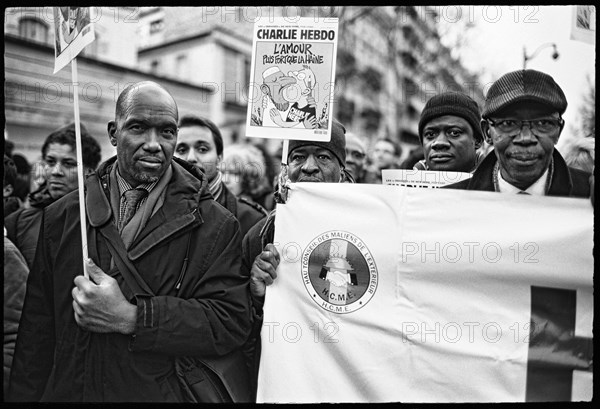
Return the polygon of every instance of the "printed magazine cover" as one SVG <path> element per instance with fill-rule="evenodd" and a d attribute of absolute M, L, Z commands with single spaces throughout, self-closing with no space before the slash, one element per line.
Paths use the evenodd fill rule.
<path fill-rule="evenodd" d="M 338 18 L 316 19 L 310 18 L 299 18 L 294 21 L 284 18 L 272 18 L 267 21 L 257 21 L 254 26 L 253 47 L 246 132 L 246 136 L 282 139 L 330 141 L 332 103 L 334 94 L 335 68 L 337 45 Z"/>
<path fill-rule="evenodd" d="M 385 185 L 410 187 L 429 188 L 438 188 L 447 185 L 460 182 L 460 181 L 471 178 L 472 174 L 465 172 L 420 170 L 408 169 L 382 169 L 382 183 Z"/>
<path fill-rule="evenodd" d="M 60 70 L 79 54 L 84 47 L 94 41 L 95 37 L 93 25 L 90 18 L 90 7 L 54 7 L 55 51 L 55 61 L 54 74 Z"/>

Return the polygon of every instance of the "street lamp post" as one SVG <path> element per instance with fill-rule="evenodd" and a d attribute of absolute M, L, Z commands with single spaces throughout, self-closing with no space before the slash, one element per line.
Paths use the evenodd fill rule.
<path fill-rule="evenodd" d="M 523 50 L 523 69 L 526 69 L 527 61 L 528 61 L 536 57 L 537 55 L 541 50 L 550 46 L 552 46 L 554 50 L 552 54 L 552 58 L 555 60 L 559 58 L 559 54 L 557 50 L 557 47 L 555 43 L 545 43 L 537 48 L 531 55 L 527 55 L 526 49 L 524 45 Z"/>

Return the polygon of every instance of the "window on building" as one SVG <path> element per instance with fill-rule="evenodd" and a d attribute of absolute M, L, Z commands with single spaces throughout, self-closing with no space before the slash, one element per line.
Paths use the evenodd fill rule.
<path fill-rule="evenodd" d="M 379 128 L 382 115 L 380 111 L 376 109 L 366 108 L 361 112 L 361 116 L 364 120 L 364 127 L 365 131 L 369 132 L 376 132 Z"/>
<path fill-rule="evenodd" d="M 362 73 L 362 77 L 364 82 L 367 87 L 366 89 L 372 91 L 376 93 L 381 92 L 383 84 L 382 73 L 377 69 L 373 67 L 367 67 Z"/>
<path fill-rule="evenodd" d="M 419 112 L 414 106 L 412 103 L 409 103 L 407 107 L 407 113 L 411 120 L 412 119 L 416 119 L 419 114 Z"/>
<path fill-rule="evenodd" d="M 339 121 L 347 126 L 352 125 L 355 113 L 355 103 L 351 100 L 347 99 L 342 96 L 339 100 L 339 103 L 333 106 L 337 108 L 337 114 L 335 115 Z"/>
<path fill-rule="evenodd" d="M 160 69 L 160 61 L 158 60 L 153 60 L 151 63 L 150 70 L 152 74 L 158 74 Z"/>
<path fill-rule="evenodd" d="M 91 43 L 86 46 L 82 51 L 82 55 L 89 57 L 97 58 L 100 54 L 99 50 L 102 47 L 103 43 L 100 38 L 100 36 L 96 31 L 95 36 L 95 40 Z"/>
<path fill-rule="evenodd" d="M 49 32 L 48 25 L 41 21 L 37 19 L 30 17 L 23 17 L 19 22 L 19 35 L 30 40 L 43 43 L 48 43 L 49 40 L 48 33 Z"/>
<path fill-rule="evenodd" d="M 188 63 L 187 55 L 183 54 L 176 56 L 175 69 L 175 74 L 178 78 L 182 79 L 186 79 L 187 78 L 188 70 Z"/>
<path fill-rule="evenodd" d="M 232 49 L 227 48 L 224 50 L 225 54 L 225 79 L 226 85 L 225 100 L 228 101 L 233 102 L 237 100 L 238 93 L 246 83 L 248 81 L 243 79 L 244 75 L 245 67 L 243 63 L 242 56 L 240 53 Z"/>
<path fill-rule="evenodd" d="M 246 58 L 244 60 L 244 73 L 243 80 L 244 88 L 246 88 L 249 84 L 251 67 L 251 63 L 250 59 Z"/>
<path fill-rule="evenodd" d="M 163 30 L 164 28 L 164 21 L 161 19 L 157 19 L 159 20 L 155 20 L 150 23 L 150 34 L 154 34 L 159 32 Z"/>
<path fill-rule="evenodd" d="M 401 55 L 404 65 L 410 68 L 415 69 L 418 63 L 418 62 L 414 56 L 409 52 L 402 52 Z"/>

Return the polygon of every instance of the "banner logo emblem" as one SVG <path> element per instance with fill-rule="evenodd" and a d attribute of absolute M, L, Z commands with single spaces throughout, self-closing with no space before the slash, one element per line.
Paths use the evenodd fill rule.
<path fill-rule="evenodd" d="M 302 254 L 302 278 L 305 286 L 311 298 L 322 308 L 331 312 L 344 314 L 358 310 L 368 303 L 377 290 L 378 277 L 377 268 L 374 259 L 366 245 L 354 234 L 344 231 L 329 231 L 313 239 Z"/>

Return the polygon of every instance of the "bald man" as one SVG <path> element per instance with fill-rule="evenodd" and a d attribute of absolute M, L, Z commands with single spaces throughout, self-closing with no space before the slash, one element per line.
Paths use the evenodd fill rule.
<path fill-rule="evenodd" d="M 225 358 L 236 379 L 221 378 L 222 384 L 235 383 L 237 392 L 247 380 L 243 358 L 239 350 L 250 330 L 248 279 L 240 274 L 241 238 L 239 226 L 233 215 L 217 204 L 207 190 L 205 176 L 193 166 L 172 157 L 177 141 L 178 110 L 175 101 L 166 89 L 154 82 L 142 82 L 126 88 L 118 98 L 114 120 L 108 123 L 108 136 L 118 155 L 100 165 L 98 171 L 86 179 L 87 236 L 89 257 L 84 264 L 90 278 L 83 277 L 83 269 L 77 193 L 68 194 L 47 208 L 41 228 L 39 246 L 30 276 L 15 354 L 8 400 L 92 402 L 128 401 L 180 402 L 186 399 L 174 369 L 174 358 L 191 356 L 212 362 L 217 369 Z M 225 401 L 247 400 L 242 395 L 228 396 L 228 388 L 221 391 Z"/>

